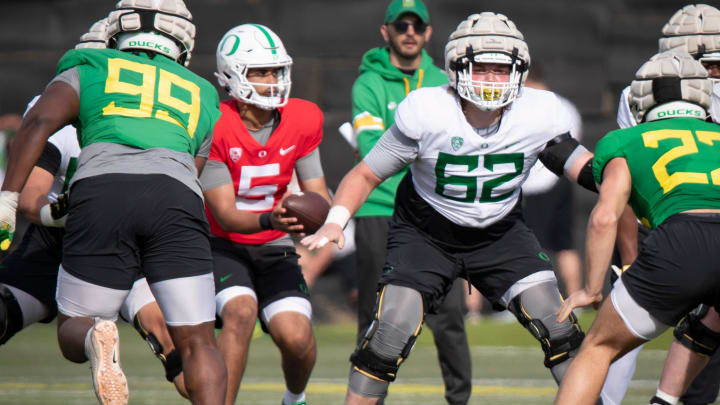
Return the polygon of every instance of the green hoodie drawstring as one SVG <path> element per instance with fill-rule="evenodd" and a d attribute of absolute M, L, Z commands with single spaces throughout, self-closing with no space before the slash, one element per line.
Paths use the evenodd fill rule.
<path fill-rule="evenodd" d="M 424 75 L 424 70 L 422 69 L 418 69 L 418 80 L 417 84 L 416 89 L 419 89 L 421 87 Z M 409 95 L 410 89 L 410 84 L 408 78 L 404 77 L 403 76 L 403 80 L 405 87 L 405 96 Z"/>

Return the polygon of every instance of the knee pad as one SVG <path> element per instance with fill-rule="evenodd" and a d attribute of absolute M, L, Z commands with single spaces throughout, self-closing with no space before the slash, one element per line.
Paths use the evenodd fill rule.
<path fill-rule="evenodd" d="M 144 329 L 136 315 L 133 320 L 133 325 L 140 335 L 148 344 L 152 352 L 162 363 L 166 373 L 166 378 L 169 382 L 173 382 L 174 378 L 182 371 L 182 363 L 180 355 L 174 350 L 170 351 L 167 355 L 163 354 L 164 348 L 153 333 Z"/>
<path fill-rule="evenodd" d="M 23 316 L 18 301 L 9 289 L 3 285 L 0 285 L 0 345 L 2 345 L 23 328 Z"/>
<path fill-rule="evenodd" d="M 582 343 L 584 336 L 576 317 L 571 313 L 568 319 L 560 324 L 555 321 L 556 314 L 561 305 L 561 298 L 555 283 L 545 282 L 525 290 L 512 299 L 508 308 L 525 328 L 539 341 L 545 355 L 544 364 L 547 368 L 551 368 L 567 360 L 573 356 Z"/>
<path fill-rule="evenodd" d="M 680 322 L 674 330 L 674 337 L 685 347 L 703 356 L 712 356 L 717 350 L 720 345 L 720 333 L 714 332 L 702 323 L 701 320 L 709 309 L 704 305 L 702 305 L 689 314 Z"/>
<path fill-rule="evenodd" d="M 176 350 L 173 350 L 166 355 L 167 356 L 160 357 L 162 363 L 165 369 L 166 373 L 166 378 L 169 382 L 173 382 L 174 378 L 182 372 L 182 362 L 181 358 L 179 354 Z"/>
<path fill-rule="evenodd" d="M 363 339 L 350 358 L 355 371 L 369 378 L 380 381 L 391 382 L 395 380 L 397 371 L 402 363 L 408 356 L 421 330 L 424 316 L 423 298 L 419 292 L 411 288 L 392 285 L 386 285 L 379 292 L 375 310 L 375 316 Z M 352 387 L 355 392 L 362 393 L 357 391 L 361 387 Z"/>

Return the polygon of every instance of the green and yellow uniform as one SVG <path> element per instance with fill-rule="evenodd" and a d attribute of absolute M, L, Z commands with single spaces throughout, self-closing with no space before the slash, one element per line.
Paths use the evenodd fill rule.
<path fill-rule="evenodd" d="M 601 183 L 603 171 L 607 163 L 613 158 L 620 157 L 626 159 L 632 178 L 632 188 L 629 204 L 643 224 L 653 230 L 669 217 L 680 212 L 696 209 L 720 209 L 720 125 L 691 118 L 676 118 L 640 124 L 634 127 L 612 131 L 598 142 L 593 161 L 593 172 L 596 182 Z"/>
<path fill-rule="evenodd" d="M 197 150 L 220 116 L 218 95 L 213 86 L 207 81 L 170 59 L 160 55 L 152 57 L 144 53 L 136 54 L 110 49 L 81 49 L 68 51 L 58 64 L 58 74 L 76 66 L 80 80 L 79 142 L 82 148 L 97 142 L 115 143 L 141 149 L 166 148 L 194 156 Z"/>

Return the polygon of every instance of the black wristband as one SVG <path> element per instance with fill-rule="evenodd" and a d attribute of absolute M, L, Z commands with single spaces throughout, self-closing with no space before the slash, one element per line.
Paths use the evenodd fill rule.
<path fill-rule="evenodd" d="M 260 227 L 264 230 L 270 230 L 274 229 L 270 218 L 271 214 L 270 212 L 265 212 L 260 215 L 259 220 Z"/>

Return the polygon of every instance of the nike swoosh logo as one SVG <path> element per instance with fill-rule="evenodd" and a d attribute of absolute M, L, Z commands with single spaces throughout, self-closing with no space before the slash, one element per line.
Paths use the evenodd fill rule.
<path fill-rule="evenodd" d="M 221 283 L 224 282 L 232 276 L 232 274 L 228 274 L 228 275 L 223 276 L 219 278 L 219 280 Z"/>
<path fill-rule="evenodd" d="M 522 141 L 517 141 L 515 142 L 507 145 L 502 149 L 506 149 L 517 144 L 521 142 Z"/>
<path fill-rule="evenodd" d="M 281 147 L 279 151 L 280 155 L 284 156 L 285 155 L 291 151 L 295 148 L 295 145 L 293 145 L 286 149 L 285 149 Z"/>

